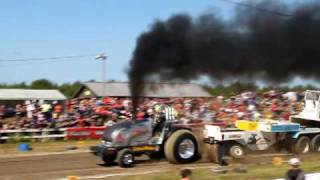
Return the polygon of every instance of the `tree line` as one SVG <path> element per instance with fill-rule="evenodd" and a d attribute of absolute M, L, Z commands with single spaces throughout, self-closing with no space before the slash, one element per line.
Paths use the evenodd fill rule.
<path fill-rule="evenodd" d="M 291 91 L 300 92 L 307 90 L 315 90 L 319 89 L 316 86 L 308 84 L 306 85 L 286 86 L 276 86 L 272 85 L 261 87 L 258 86 L 254 83 L 245 83 L 237 81 L 226 85 L 220 84 L 215 86 L 209 85 L 203 85 L 203 88 L 207 91 L 212 95 L 216 96 L 218 95 L 229 96 L 236 95 L 243 92 L 249 91 L 262 92 L 266 92 L 272 90 L 274 90 L 282 92 L 287 92 Z"/>
<path fill-rule="evenodd" d="M 215 85 L 203 85 L 203 88 L 211 94 L 215 96 L 219 95 L 230 96 L 238 94 L 247 91 L 265 92 L 271 90 L 275 90 L 283 92 L 294 91 L 299 91 L 299 92 L 307 90 L 316 90 L 317 87 L 309 84 L 305 85 L 299 85 L 291 87 L 287 86 L 275 86 L 269 85 L 271 86 L 260 87 L 253 83 L 245 83 L 237 81 L 226 85 L 221 84 Z M 4 88 L 33 89 L 57 89 L 69 98 L 81 87 L 81 82 L 77 81 L 69 83 L 58 84 L 46 79 L 39 79 L 35 80 L 28 84 L 24 82 L 18 83 L 8 84 L 4 83 L 0 83 L 0 88 Z M 108 82 L 116 82 L 112 80 Z"/>

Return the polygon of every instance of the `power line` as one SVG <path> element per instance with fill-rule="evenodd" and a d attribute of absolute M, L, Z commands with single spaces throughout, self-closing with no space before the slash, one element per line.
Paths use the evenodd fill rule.
<path fill-rule="evenodd" d="M 230 0 L 219 0 L 222 1 L 227 2 L 238 6 L 242 6 L 248 8 L 257 10 L 265 12 L 276 15 L 285 17 L 289 17 L 293 15 L 285 13 L 282 12 L 276 11 L 275 11 L 268 9 L 263 8 L 242 2 Z"/>
<path fill-rule="evenodd" d="M 79 62 L 80 61 L 84 62 L 86 60 L 76 59 L 62 59 L 58 60 L 51 60 L 35 61 L 30 61 L 22 62 L 24 61 L 16 62 L 15 61 L 9 62 L 8 61 L 1 63 L 1 60 L 0 62 L 0 68 L 11 67 L 30 66 L 34 66 L 39 64 L 48 63 L 55 63 L 63 61 L 64 62 L 70 62 L 75 61 Z M 90 58 L 89 60 L 91 60 Z"/>
<path fill-rule="evenodd" d="M 27 58 L 11 59 L 0 59 L 0 63 L 3 62 L 21 62 L 38 61 L 58 61 L 65 60 L 63 61 L 78 60 L 74 58 L 94 57 L 95 55 L 96 54 L 91 54 L 89 55 L 84 55 L 68 56 L 61 56 L 53 57 L 37 58 Z"/>

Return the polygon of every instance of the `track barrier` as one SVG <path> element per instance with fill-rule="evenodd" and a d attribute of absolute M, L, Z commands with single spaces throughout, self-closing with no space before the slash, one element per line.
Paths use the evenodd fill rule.
<path fill-rule="evenodd" d="M 18 141 L 21 140 L 36 139 L 40 140 L 57 139 L 75 140 L 88 139 L 98 139 L 102 137 L 105 127 L 103 126 L 101 127 L 79 127 L 71 128 L 49 129 L 32 129 L 10 130 L 0 130 L 0 139 L 3 143 L 7 140 L 14 139 Z"/>
<path fill-rule="evenodd" d="M 74 127 L 70 128 L 48 129 L 31 129 L 9 130 L 0 130 L 0 139 L 3 143 L 7 140 L 14 139 L 22 140 L 29 139 L 39 139 L 43 141 L 50 139 L 62 139 L 71 140 L 94 139 L 100 139 L 102 136 L 104 131 L 107 127 L 103 126 L 100 126 L 96 127 Z M 200 123 L 180 124 L 176 124 L 173 126 L 181 126 L 193 128 L 200 128 L 204 126 L 206 124 L 217 125 L 223 127 L 227 125 L 223 122 L 216 122 L 214 123 Z"/>

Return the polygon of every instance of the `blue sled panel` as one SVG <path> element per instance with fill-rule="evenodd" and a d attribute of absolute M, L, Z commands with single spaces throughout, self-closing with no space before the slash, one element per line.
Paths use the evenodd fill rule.
<path fill-rule="evenodd" d="M 275 125 L 271 125 L 271 132 L 288 132 L 299 131 L 300 129 L 300 125 L 298 124 L 273 124 Z"/>

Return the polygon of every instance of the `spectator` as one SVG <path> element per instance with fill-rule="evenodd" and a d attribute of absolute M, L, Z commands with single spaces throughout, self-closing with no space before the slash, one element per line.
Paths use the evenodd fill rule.
<path fill-rule="evenodd" d="M 27 118 L 32 119 L 33 117 L 33 113 L 35 109 L 34 103 L 33 105 L 31 102 L 32 101 L 26 101 L 26 103 L 24 104 L 26 104 Z"/>
<path fill-rule="evenodd" d="M 181 180 L 189 180 L 189 178 L 192 174 L 192 171 L 189 169 L 182 169 L 180 172 Z"/>
<path fill-rule="evenodd" d="M 135 115 L 139 119 L 152 118 L 159 119 L 164 106 L 168 104 L 175 110 L 171 114 L 174 118 L 184 124 L 203 122 L 208 123 L 215 121 L 223 121 L 232 126 L 236 120 L 245 119 L 251 120 L 268 119 L 288 120 L 290 116 L 301 112 L 302 102 L 303 98 L 296 98 L 301 101 L 287 100 L 286 97 L 274 91 L 270 91 L 263 94 L 248 92 L 232 96 L 231 98 L 220 96 L 213 98 L 145 98 L 140 101 L 138 114 Z M 65 109 L 57 102 L 53 102 L 52 105 L 47 102 L 43 102 L 27 101 L 23 104 L 18 104 L 15 108 L 0 106 L 0 117 L 5 118 L 2 122 L 2 129 L 7 128 L 16 129 L 28 127 L 33 128 L 56 127 L 93 126 L 100 126 L 110 122 L 114 123 L 118 121 L 127 120 L 132 118 L 132 103 L 130 98 L 121 98 L 108 97 L 104 98 L 95 98 L 73 99 L 68 102 Z M 16 116 L 16 121 L 7 121 L 5 117 Z M 67 116 L 62 116 L 65 111 Z M 28 118 L 25 121 L 24 117 Z"/>
<path fill-rule="evenodd" d="M 77 115 L 76 124 L 77 122 L 77 127 L 85 127 L 85 121 L 83 117 L 79 112 Z"/>
<path fill-rule="evenodd" d="M 15 110 L 16 115 L 19 117 L 23 117 L 25 115 L 25 111 L 24 107 L 20 104 L 17 104 Z"/>
<path fill-rule="evenodd" d="M 0 119 L 3 119 L 5 115 L 5 106 L 4 105 L 0 105 Z"/>
<path fill-rule="evenodd" d="M 41 106 L 41 111 L 45 117 L 47 119 L 51 118 L 51 114 L 52 106 L 48 103 L 45 101 L 44 101 Z"/>
<path fill-rule="evenodd" d="M 300 161 L 298 158 L 291 158 L 289 161 L 290 166 L 291 164 L 291 168 L 287 171 L 286 175 L 285 180 L 305 180 L 305 176 L 303 172 L 299 167 L 301 162 Z"/>
<path fill-rule="evenodd" d="M 53 118 L 55 118 L 55 119 L 59 117 L 60 116 L 62 112 L 62 108 L 61 104 L 60 104 L 56 101 L 54 101 L 53 104 Z"/>

